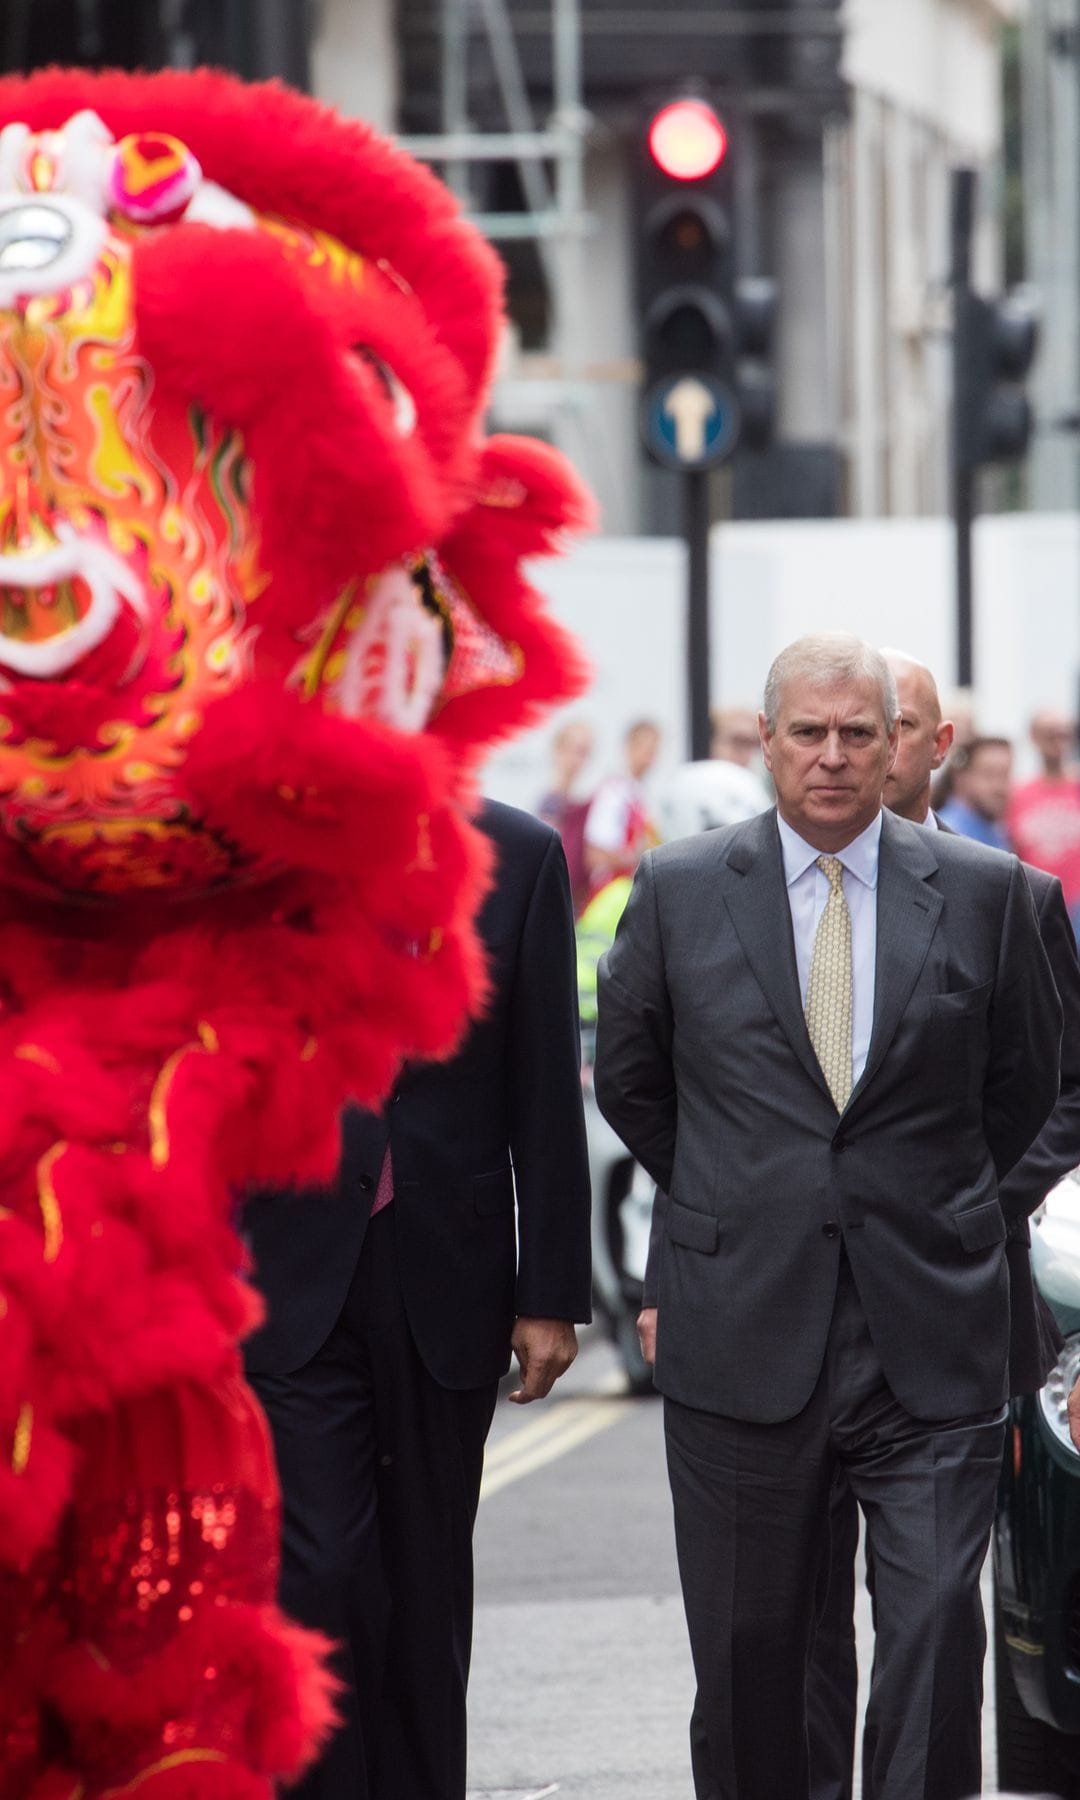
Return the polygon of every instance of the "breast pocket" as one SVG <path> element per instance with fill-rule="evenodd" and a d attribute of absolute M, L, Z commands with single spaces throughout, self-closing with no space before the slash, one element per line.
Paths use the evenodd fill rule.
<path fill-rule="evenodd" d="M 969 1022 L 987 1014 L 994 983 L 990 981 L 974 987 L 948 991 L 931 995 L 928 1001 L 928 1011 L 931 1021 L 939 1025 L 946 1025 L 952 1022 Z"/>

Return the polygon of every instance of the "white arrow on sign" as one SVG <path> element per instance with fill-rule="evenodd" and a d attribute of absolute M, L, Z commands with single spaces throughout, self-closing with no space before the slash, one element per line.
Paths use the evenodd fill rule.
<path fill-rule="evenodd" d="M 663 403 L 663 412 L 675 422 L 675 448 L 680 459 L 689 462 L 700 460 L 706 452 L 706 426 L 717 410 L 717 403 L 714 395 L 705 384 L 693 377 L 683 377 L 670 391 Z"/>

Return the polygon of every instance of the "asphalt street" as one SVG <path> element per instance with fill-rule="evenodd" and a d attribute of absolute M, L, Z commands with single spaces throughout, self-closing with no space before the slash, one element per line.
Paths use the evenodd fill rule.
<path fill-rule="evenodd" d="M 692 1800 L 687 1740 L 692 1674 L 680 1599 L 664 1461 L 660 1401 L 625 1398 L 613 1350 L 593 1332 L 552 1399 L 523 1409 L 500 1400 L 489 1444 L 477 1533 L 477 1613 L 470 1705 L 470 1800 Z M 859 1649 L 861 1670 L 868 1671 L 873 1642 L 868 1603 L 860 1581 Z M 992 1684 L 990 1668 L 984 1722 L 986 1793 L 995 1792 L 992 1751 Z"/>

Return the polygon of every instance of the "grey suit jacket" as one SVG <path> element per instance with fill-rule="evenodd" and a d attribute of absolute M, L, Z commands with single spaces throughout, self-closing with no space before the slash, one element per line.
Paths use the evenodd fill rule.
<path fill-rule="evenodd" d="M 689 1406 L 763 1423 L 791 1418 L 807 1403 L 822 1366 L 842 1241 L 845 1245 L 878 1354 L 896 1397 L 918 1418 L 949 1418 L 992 1409 L 1006 1397 L 1009 1305 L 999 1181 L 1033 1141 L 1057 1098 L 1061 1011 L 1022 871 L 1014 858 L 883 815 L 874 1022 L 867 1064 L 842 1116 L 837 1113 L 805 1030 L 775 812 L 742 825 L 665 846 L 644 859 L 615 943 L 601 964 L 595 1094 L 609 1121 L 668 1196 L 658 1292 L 657 1386 Z"/>

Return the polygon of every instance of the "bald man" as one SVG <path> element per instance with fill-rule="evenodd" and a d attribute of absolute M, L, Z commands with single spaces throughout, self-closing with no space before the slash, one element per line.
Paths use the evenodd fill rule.
<path fill-rule="evenodd" d="M 999 1199 L 1011 1225 L 1005 1249 L 1010 1281 L 1010 1390 L 1015 1395 L 1036 1391 L 1044 1382 L 1062 1344 L 1051 1313 L 1034 1286 L 1030 1266 L 1027 1218 L 1056 1181 L 1080 1161 L 1080 965 L 1060 880 L 1025 863 L 1043 941 L 1062 1003 L 1064 1020 L 1061 1054 L 1061 1087 L 1057 1105 L 1032 1147 L 999 1185 Z M 851 1800 L 857 1702 L 854 1605 L 858 1510 L 849 1488 L 841 1479 L 834 1489 L 831 1522 L 832 1548 L 829 1577 L 810 1660 L 807 1691 L 812 1800 Z M 932 830 L 942 829 L 930 807 L 931 779 L 945 760 L 953 741 L 953 723 L 943 718 L 936 682 L 928 667 L 894 650 L 883 653 L 896 680 L 901 719 L 900 746 L 884 787 L 884 802 L 894 813 Z M 871 1776 L 873 1745 L 864 1743 L 863 1800 L 874 1800 Z M 1076 1411 L 1080 1430 L 1080 1394 Z"/>

